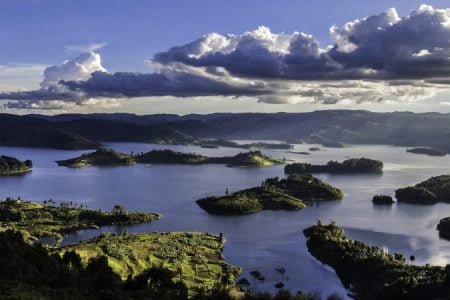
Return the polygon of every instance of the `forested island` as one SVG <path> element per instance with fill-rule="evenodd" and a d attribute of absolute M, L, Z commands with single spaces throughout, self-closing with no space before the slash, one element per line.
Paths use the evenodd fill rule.
<path fill-rule="evenodd" d="M 78 168 L 91 166 L 96 165 L 102 166 L 123 165 L 127 165 L 134 164 L 135 160 L 129 155 L 118 152 L 111 149 L 101 148 L 94 152 L 83 154 L 78 157 L 66 160 L 62 160 L 56 161 L 59 166 L 64 166 L 74 168 Z"/>
<path fill-rule="evenodd" d="M 231 148 L 236 148 L 249 149 L 256 148 L 263 149 L 286 150 L 293 149 L 294 145 L 287 143 L 271 143 L 263 142 L 243 143 L 239 143 L 232 141 L 224 139 L 214 139 L 210 140 L 199 140 L 198 142 L 202 147 L 207 148 L 218 148 L 219 146 Z"/>
<path fill-rule="evenodd" d="M 107 225 L 127 225 L 153 221 L 158 220 L 161 216 L 155 213 L 137 212 L 127 211 L 122 205 L 115 205 L 110 212 L 104 211 L 88 209 L 82 205 L 78 205 L 71 202 L 62 202 L 58 205 L 52 200 L 44 200 L 43 204 L 17 199 L 10 198 L 0 202 L 0 230 L 11 229 L 28 232 L 31 236 L 36 237 L 52 236 L 60 240 L 62 234 L 88 228 L 96 228 Z"/>
<path fill-rule="evenodd" d="M 0 176 L 19 175 L 21 175 L 27 173 L 31 171 L 33 167 L 32 161 L 30 160 L 21 161 L 13 157 L 12 157 L 1 155 L 0 158 Z"/>
<path fill-rule="evenodd" d="M 303 230 L 307 240 L 308 251 L 321 262 L 330 266 L 334 269 L 342 282 L 351 292 L 353 298 L 358 299 L 447 299 L 450 292 L 450 264 L 445 267 L 431 266 L 417 266 L 408 264 L 402 254 L 396 253 L 391 254 L 376 246 L 368 246 L 358 240 L 350 240 L 346 237 L 342 228 L 333 223 L 324 226 L 319 220 L 318 224 Z"/>
<path fill-rule="evenodd" d="M 439 202 L 450 202 L 450 175 L 443 175 L 430 178 L 413 186 L 409 186 L 404 188 L 398 189 L 395 192 L 396 197 L 399 202 L 405 202 L 417 204 L 433 204 Z"/>
<path fill-rule="evenodd" d="M 197 200 L 197 204 L 206 211 L 212 214 L 229 215 L 246 214 L 255 213 L 264 210 L 297 210 L 305 208 L 306 204 L 302 201 L 311 201 L 334 200 L 342 199 L 343 195 L 340 190 L 308 174 L 302 175 L 292 175 L 280 180 L 278 177 L 266 179 L 261 186 L 243 190 L 230 194 L 226 190 L 226 195 L 219 197 L 216 196 L 208 197 Z"/>
<path fill-rule="evenodd" d="M 447 155 L 447 152 L 443 150 L 434 148 L 420 147 L 416 148 L 413 148 L 405 150 L 409 153 L 420 154 L 422 154 L 432 156 L 443 156 Z"/>
<path fill-rule="evenodd" d="M 375 195 L 372 200 L 373 203 L 379 205 L 390 205 L 396 202 L 390 197 L 392 196 L 382 195 Z"/>
<path fill-rule="evenodd" d="M 330 161 L 324 165 L 314 165 L 307 163 L 295 163 L 286 165 L 284 170 L 286 174 L 292 174 L 315 173 L 336 173 L 345 174 L 368 173 L 381 173 L 383 169 L 383 165 L 382 161 L 365 158 L 353 158 L 342 161 L 344 162 Z"/>
<path fill-rule="evenodd" d="M 450 217 L 447 217 L 440 220 L 437 226 L 437 228 L 439 232 L 440 237 L 442 237 L 450 240 Z"/>
<path fill-rule="evenodd" d="M 57 165 L 75 168 L 84 167 L 95 165 L 127 165 L 136 163 L 153 164 L 189 164 L 193 165 L 202 164 L 224 164 L 230 167 L 264 167 L 283 163 L 283 160 L 273 158 L 265 155 L 258 151 L 252 151 L 244 153 L 240 153 L 234 156 L 228 157 L 210 157 L 198 154 L 177 152 L 170 150 L 153 150 L 147 153 L 129 154 L 125 154 L 109 149 L 102 148 L 94 152 L 85 154 L 75 158 L 57 161 Z"/>

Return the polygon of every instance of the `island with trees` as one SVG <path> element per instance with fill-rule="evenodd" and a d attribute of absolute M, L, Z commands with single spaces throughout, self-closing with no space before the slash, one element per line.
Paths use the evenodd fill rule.
<path fill-rule="evenodd" d="M 310 253 L 321 262 L 332 267 L 336 272 L 344 286 L 350 290 L 352 298 L 359 299 L 446 299 L 450 293 L 450 264 L 445 267 L 425 265 L 419 266 L 408 264 L 404 256 L 398 253 L 388 253 L 380 247 L 368 246 L 358 240 L 351 240 L 346 237 L 342 228 L 333 223 L 326 225 L 319 221 L 317 224 L 304 230 L 307 241 L 307 247 Z"/>
<path fill-rule="evenodd" d="M 62 234 L 88 228 L 96 228 L 107 225 L 128 225 L 154 221 L 160 219 L 160 215 L 156 213 L 138 212 L 127 211 L 122 205 L 115 205 L 111 211 L 91 210 L 82 205 L 70 202 L 62 202 L 58 205 L 53 199 L 48 200 L 44 200 L 42 204 L 18 199 L 7 198 L 6 200 L 0 202 L 0 230 L 13 229 L 27 232 L 33 237 L 39 237 L 50 236 L 54 237 L 58 240 L 62 239 Z"/>
<path fill-rule="evenodd" d="M 219 146 L 231 148 L 235 148 L 250 149 L 254 148 L 261 149 L 286 150 L 294 149 L 294 145 L 285 142 L 279 143 L 258 142 L 246 143 L 237 143 L 237 142 L 224 139 L 213 139 L 207 140 L 201 139 L 196 143 L 205 148 L 218 148 Z"/>
<path fill-rule="evenodd" d="M 437 229 L 439 232 L 440 237 L 450 240 L 450 217 L 447 217 L 440 220 L 437 226 Z"/>
<path fill-rule="evenodd" d="M 428 179 L 413 186 L 409 186 L 404 188 L 397 189 L 395 192 L 396 197 L 399 202 L 404 202 L 416 204 L 434 204 L 438 202 L 450 202 L 450 175 L 442 175 L 438 176 L 435 176 Z"/>
<path fill-rule="evenodd" d="M 111 149 L 101 148 L 94 152 L 83 154 L 78 157 L 66 160 L 62 160 L 56 161 L 59 166 L 64 166 L 74 168 L 78 168 L 91 166 L 95 165 L 102 166 L 125 165 L 129 165 L 135 163 L 134 159 L 129 155 L 124 154 Z"/>
<path fill-rule="evenodd" d="M 345 174 L 368 173 L 381 173 L 383 169 L 383 165 L 382 161 L 365 158 L 353 158 L 342 161 L 344 162 L 330 161 L 324 165 L 315 165 L 307 163 L 295 163 L 286 165 L 284 170 L 286 174 L 293 174 L 316 173 L 334 173 Z"/>
<path fill-rule="evenodd" d="M 106 165 L 128 165 L 136 163 L 151 164 L 188 164 L 192 165 L 209 164 L 224 164 L 230 167 L 265 167 L 284 163 L 284 160 L 273 158 L 265 155 L 259 151 L 251 151 L 244 153 L 240 153 L 234 156 L 226 157 L 212 157 L 191 153 L 185 153 L 168 150 L 153 150 L 146 153 L 139 153 L 135 154 L 131 153 L 130 155 L 118 152 L 111 149 L 104 149 L 103 148 L 94 152 L 85 154 L 75 158 L 57 161 L 58 165 L 75 168 L 85 167 L 95 165 L 105 166 Z"/>
<path fill-rule="evenodd" d="M 422 147 L 418 147 L 416 148 L 411 148 L 406 150 L 406 152 L 416 154 L 422 154 L 432 156 L 443 156 L 447 155 L 447 152 L 443 150 L 435 148 Z"/>
<path fill-rule="evenodd" d="M 30 160 L 21 161 L 13 157 L 1 155 L 0 158 L 0 176 L 21 175 L 28 173 L 28 172 L 32 171 L 33 167 L 32 161 Z"/>
<path fill-rule="evenodd" d="M 255 213 L 264 210 L 299 210 L 306 207 L 305 201 L 311 201 L 334 200 L 342 199 L 343 195 L 340 190 L 307 173 L 303 175 L 292 175 L 280 180 L 278 177 L 266 179 L 262 182 L 261 186 L 243 190 L 230 194 L 227 189 L 224 196 L 219 197 L 213 196 L 200 199 L 196 202 L 200 207 L 209 213 L 223 215 L 234 215 Z"/>
<path fill-rule="evenodd" d="M 390 197 L 392 196 L 384 195 L 375 195 L 372 200 L 373 203 L 379 205 L 390 205 L 396 202 Z"/>

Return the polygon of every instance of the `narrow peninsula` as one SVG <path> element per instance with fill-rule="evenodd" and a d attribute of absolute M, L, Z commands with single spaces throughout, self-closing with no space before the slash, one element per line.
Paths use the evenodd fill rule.
<path fill-rule="evenodd" d="M 342 199 L 343 195 L 340 190 L 307 173 L 303 175 L 292 175 L 285 179 L 279 179 L 278 177 L 266 179 L 261 186 L 243 190 L 230 194 L 220 197 L 214 196 L 204 198 L 197 200 L 197 204 L 203 209 L 209 213 L 223 215 L 234 215 L 255 213 L 264 210 L 299 210 L 306 207 L 305 201 L 337 200 Z"/>
<path fill-rule="evenodd" d="M 381 173 L 383 169 L 383 165 L 382 161 L 365 158 L 353 158 L 342 161 L 344 162 L 330 161 L 324 165 L 314 165 L 307 163 L 296 163 L 290 164 L 285 166 L 285 173 L 288 174 L 318 173 L 334 173 L 345 174 L 368 173 Z"/>
<path fill-rule="evenodd" d="M 0 156 L 0 176 L 21 175 L 25 174 L 31 171 L 32 171 L 33 167 L 32 161 L 30 160 L 21 161 L 13 157 L 5 156 L 1 155 L 3 156 Z"/>
<path fill-rule="evenodd" d="M 354 299 L 446 299 L 450 293 L 450 274 L 447 267 L 433 266 L 419 266 L 408 264 L 404 256 L 398 253 L 389 253 L 376 246 L 368 246 L 358 240 L 351 240 L 346 237 L 342 228 L 333 223 L 324 226 L 319 220 L 318 224 L 303 230 L 307 240 L 307 247 L 310 253 L 320 261 L 334 268 L 344 286 L 349 289 Z"/>
<path fill-rule="evenodd" d="M 78 205 L 71 202 L 61 202 L 58 207 L 53 200 L 45 200 L 42 204 L 18 199 L 7 198 L 6 200 L 0 202 L 0 230 L 12 229 L 22 231 L 27 231 L 31 236 L 36 237 L 52 236 L 61 239 L 61 235 L 66 233 L 88 228 L 97 228 L 108 225 L 127 225 L 154 221 L 162 217 L 157 213 L 135 212 L 127 211 L 122 205 L 115 205 L 111 211 L 90 210 L 82 205 Z"/>

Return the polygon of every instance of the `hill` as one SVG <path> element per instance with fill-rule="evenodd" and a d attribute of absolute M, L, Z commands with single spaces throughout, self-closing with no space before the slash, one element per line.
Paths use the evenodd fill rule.
<path fill-rule="evenodd" d="M 294 175 L 290 176 L 286 179 L 272 178 L 266 179 L 261 186 L 242 190 L 234 193 L 219 197 L 215 196 L 203 198 L 196 201 L 199 206 L 210 214 L 228 215 L 245 214 L 255 213 L 264 210 L 299 210 L 307 207 L 302 200 L 311 201 L 332 200 L 341 199 L 343 195 L 340 190 L 310 175 Z"/>
<path fill-rule="evenodd" d="M 30 160 L 23 161 L 23 162 L 13 157 L 5 156 L 1 155 L 0 158 L 0 176 L 19 175 L 21 175 L 27 173 L 31 171 L 33 167 L 32 161 Z"/>

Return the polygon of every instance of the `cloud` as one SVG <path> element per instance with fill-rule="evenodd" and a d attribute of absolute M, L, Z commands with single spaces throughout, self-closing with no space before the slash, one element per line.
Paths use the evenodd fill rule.
<path fill-rule="evenodd" d="M 428 98 L 442 90 L 448 90 L 450 71 L 450 9 L 436 9 L 430 6 L 423 5 L 401 18 L 393 7 L 379 14 L 351 21 L 340 27 L 335 25 L 329 28 L 333 43 L 323 48 L 312 35 L 298 31 L 291 34 L 275 33 L 265 26 L 239 34 L 227 34 L 209 33 L 187 44 L 174 47 L 166 51 L 155 54 L 149 63 L 153 73 L 108 73 L 101 63 L 100 55 L 93 52 L 81 55 L 75 59 L 45 70 L 40 90 L 0 94 L 0 99 L 19 100 L 7 104 L 7 108 L 52 108 L 57 102 L 59 107 L 95 103 L 92 99 L 117 99 L 133 97 L 169 95 L 179 97 L 208 96 L 222 95 L 229 96 L 251 96 L 265 103 L 316 103 L 325 104 L 348 103 L 373 103 L 410 102 Z M 91 50 L 104 46 L 99 44 L 84 49 Z M 74 46 L 73 50 L 82 50 L 82 47 Z"/>
<path fill-rule="evenodd" d="M 6 65 L 0 65 L 0 91 L 4 92 L 11 91 L 15 91 L 26 88 L 30 89 L 34 89 L 39 86 L 39 84 L 42 80 L 43 72 L 47 66 L 46 65 L 38 64 L 11 63 Z"/>
<path fill-rule="evenodd" d="M 106 70 L 102 65 L 100 55 L 93 52 L 82 54 L 71 61 L 66 61 L 62 64 L 58 66 L 45 67 L 43 79 L 38 90 L 3 93 L 0 94 L 0 99 L 15 100 L 19 102 L 10 102 L 6 104 L 6 108 L 54 109 L 55 108 L 62 109 L 66 106 L 70 107 L 74 104 L 81 105 L 85 102 L 89 102 L 90 98 L 85 92 L 72 90 L 61 83 L 64 81 L 70 81 L 75 82 L 88 80 L 93 72 L 106 72 Z M 53 101 L 50 103 L 46 102 Z"/>
<path fill-rule="evenodd" d="M 97 51 L 101 49 L 107 45 L 107 43 L 92 43 L 88 44 L 76 45 L 71 45 L 65 46 L 65 49 L 69 51 L 69 52 L 80 53 L 86 53 L 93 52 Z"/>

